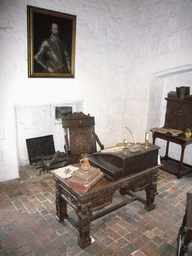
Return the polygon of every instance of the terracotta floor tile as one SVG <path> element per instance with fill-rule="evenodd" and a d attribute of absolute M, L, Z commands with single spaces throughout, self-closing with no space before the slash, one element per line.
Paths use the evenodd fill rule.
<path fill-rule="evenodd" d="M 146 254 L 139 250 L 138 250 L 134 252 L 133 252 L 131 256 L 146 256 Z"/>
<path fill-rule="evenodd" d="M 20 255 L 32 256 L 37 255 L 72 256 L 76 255 L 81 256 L 91 255 L 103 256 L 107 255 L 116 256 L 151 256 L 172 256 L 176 254 L 177 240 L 177 234 L 182 221 L 186 206 L 186 192 L 192 192 L 191 185 L 192 174 L 191 173 L 180 179 L 161 170 L 159 172 L 158 189 L 159 195 L 155 198 L 156 208 L 149 212 L 144 209 L 144 205 L 136 201 L 101 218 L 96 220 L 91 223 L 91 235 L 96 241 L 82 250 L 77 244 L 77 236 L 63 223 L 58 223 L 55 218 L 55 183 L 52 177 L 49 173 L 44 173 L 40 176 L 20 181 L 13 181 L 3 182 L 0 187 L 0 255 Z M 77 218 L 74 210 L 71 206 L 67 206 L 70 217 Z M 119 202 L 121 199 L 117 191 L 114 196 L 114 202 Z M 137 195 L 145 197 L 145 191 L 140 191 Z M 192 245 L 189 246 L 190 252 L 185 256 L 189 256 L 192 251 Z"/>

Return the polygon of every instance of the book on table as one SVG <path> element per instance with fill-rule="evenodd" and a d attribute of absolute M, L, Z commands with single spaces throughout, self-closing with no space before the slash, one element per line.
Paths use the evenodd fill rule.
<path fill-rule="evenodd" d="M 71 178 L 68 181 L 68 183 L 69 187 L 78 189 L 82 191 L 86 192 L 89 190 L 100 181 L 103 177 L 103 172 L 99 171 L 101 170 L 97 168 L 91 167 L 88 173 L 83 173 L 80 168 L 79 170 L 78 170 L 73 173 Z M 93 170 L 92 168 L 94 168 L 94 170 Z M 92 169 L 92 172 L 91 170 Z"/>
<path fill-rule="evenodd" d="M 71 179 L 78 181 L 85 182 L 89 182 L 91 181 L 101 173 L 100 169 L 95 167 L 91 166 L 90 170 L 86 173 L 87 172 L 82 172 L 84 171 L 80 168 L 72 173 Z"/>

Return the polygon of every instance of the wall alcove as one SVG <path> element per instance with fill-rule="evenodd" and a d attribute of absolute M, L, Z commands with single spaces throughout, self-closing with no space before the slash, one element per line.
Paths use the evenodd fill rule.
<path fill-rule="evenodd" d="M 190 65 L 181 66 L 166 70 L 161 71 L 154 74 L 153 72 L 150 87 L 149 100 L 148 121 L 148 129 L 156 127 L 163 127 L 165 121 L 166 105 L 167 103 L 165 99 L 170 91 L 176 91 L 176 87 L 186 86 L 190 86 L 190 94 L 192 94 L 192 64 Z M 170 143 L 170 157 L 173 157 L 180 160 L 180 154 L 181 150 L 180 146 L 172 143 Z M 186 149 L 185 158 L 185 162 L 192 165 L 192 161 L 190 153 L 192 150 L 192 145 L 189 145 Z M 165 151 L 166 144 L 164 140 L 157 139 L 156 143 L 161 147 L 160 151 L 160 155 L 163 156 Z"/>

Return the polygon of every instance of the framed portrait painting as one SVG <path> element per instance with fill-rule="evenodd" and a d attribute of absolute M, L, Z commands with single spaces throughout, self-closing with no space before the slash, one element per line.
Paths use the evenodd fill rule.
<path fill-rule="evenodd" d="M 27 5 L 28 29 L 28 77 L 55 77 L 74 78 L 75 72 L 75 48 L 76 26 L 76 16 L 55 11 L 48 10 Z"/>

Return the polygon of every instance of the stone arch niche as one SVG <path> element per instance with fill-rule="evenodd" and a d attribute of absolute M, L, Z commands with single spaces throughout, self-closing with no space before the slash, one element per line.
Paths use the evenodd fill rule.
<path fill-rule="evenodd" d="M 149 98 L 148 121 L 147 125 L 148 129 L 156 127 L 162 127 L 164 126 L 167 101 L 165 99 L 170 91 L 176 91 L 176 87 L 186 86 L 190 86 L 190 94 L 192 94 L 192 65 L 187 65 L 165 70 L 155 73 L 153 73 L 149 90 Z M 170 156 L 179 160 L 180 158 L 181 146 L 171 143 L 170 144 Z M 190 152 L 192 151 L 192 145 L 190 145 L 185 149 L 185 157 L 184 161 L 189 164 L 192 164 L 192 160 L 190 156 Z M 160 155 L 163 156 L 165 151 L 166 142 L 160 139 L 157 139 L 156 142 L 161 148 L 159 152 Z"/>

